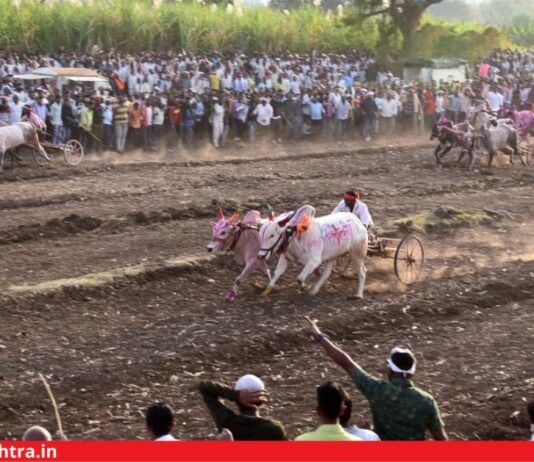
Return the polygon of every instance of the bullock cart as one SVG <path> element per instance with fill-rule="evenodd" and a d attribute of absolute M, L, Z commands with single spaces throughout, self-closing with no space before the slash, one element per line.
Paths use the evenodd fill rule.
<path fill-rule="evenodd" d="M 62 153 L 65 161 L 68 165 L 75 166 L 79 164 L 83 160 L 84 154 L 84 149 L 82 144 L 77 139 L 71 139 L 62 144 L 56 144 L 49 142 L 41 142 L 41 144 L 49 156 L 52 160 L 58 154 Z M 45 158 L 41 156 L 34 150 L 34 159 L 38 165 L 45 165 L 49 162 Z"/>

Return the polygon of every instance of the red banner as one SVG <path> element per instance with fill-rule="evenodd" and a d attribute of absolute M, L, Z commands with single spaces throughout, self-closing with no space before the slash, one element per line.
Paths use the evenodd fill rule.
<path fill-rule="evenodd" d="M 363 461 L 375 462 L 390 461 L 413 462 L 433 461 L 446 462 L 498 462 L 502 461 L 519 462 L 534 461 L 534 442 L 342 442 L 277 442 L 271 443 L 257 442 L 80 442 L 29 443 L 5 441 L 0 443 L 0 461 L 34 461 L 87 462 L 91 461 L 108 462 L 118 461 L 123 462 L 189 461 L 193 462 L 222 461 L 250 461 L 275 462 L 306 461 L 315 462 L 330 461 L 334 462 Z"/>

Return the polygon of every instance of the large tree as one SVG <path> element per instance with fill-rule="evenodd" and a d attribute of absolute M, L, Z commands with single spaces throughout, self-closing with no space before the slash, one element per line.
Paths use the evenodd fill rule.
<path fill-rule="evenodd" d="M 394 24 L 400 31 L 403 37 L 403 43 L 401 51 L 402 58 L 409 59 L 414 57 L 415 44 L 416 34 L 422 17 L 425 11 L 432 5 L 443 2 L 445 0 L 355 0 L 356 5 L 359 10 L 360 17 L 364 19 L 370 17 L 382 15 L 389 16 Z"/>

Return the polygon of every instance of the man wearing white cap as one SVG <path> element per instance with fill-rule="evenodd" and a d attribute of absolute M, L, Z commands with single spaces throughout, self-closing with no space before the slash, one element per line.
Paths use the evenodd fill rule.
<path fill-rule="evenodd" d="M 219 430 L 226 428 L 232 433 L 234 440 L 239 441 L 247 440 L 251 441 L 266 440 L 287 440 L 286 432 L 281 422 L 261 417 L 259 411 L 260 407 L 268 401 L 268 394 L 262 380 L 250 373 L 241 377 L 232 388 L 216 382 L 204 381 L 199 384 L 199 390 Z M 235 412 L 223 403 L 223 399 L 236 402 L 240 413 Z"/>
<path fill-rule="evenodd" d="M 308 336 L 323 347 L 330 358 L 347 372 L 358 388 L 368 400 L 373 416 L 374 430 L 382 440 L 424 440 L 427 429 L 436 440 L 447 440 L 446 434 L 437 403 L 431 395 L 414 386 L 411 379 L 416 369 L 416 359 L 410 350 L 397 347 L 392 350 L 387 361 L 388 367 L 388 380 L 381 380 L 370 375 L 357 364 L 344 352 L 331 342 L 318 328 L 315 321 L 307 318 L 305 331 Z"/>

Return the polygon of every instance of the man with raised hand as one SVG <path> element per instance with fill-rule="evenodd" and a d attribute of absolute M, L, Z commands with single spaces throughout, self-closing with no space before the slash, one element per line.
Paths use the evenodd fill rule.
<path fill-rule="evenodd" d="M 446 434 L 437 403 L 430 394 L 414 386 L 411 380 L 416 370 L 416 359 L 410 350 L 397 347 L 393 348 L 387 361 L 388 367 L 388 380 L 382 380 L 374 377 L 361 368 L 350 356 L 335 345 L 319 329 L 316 322 L 307 317 L 306 321 L 305 332 L 310 339 L 321 345 L 329 357 L 347 372 L 358 388 L 368 400 L 372 413 L 374 425 L 374 430 L 382 440 L 424 440 L 427 429 L 435 440 L 447 440 Z"/>

